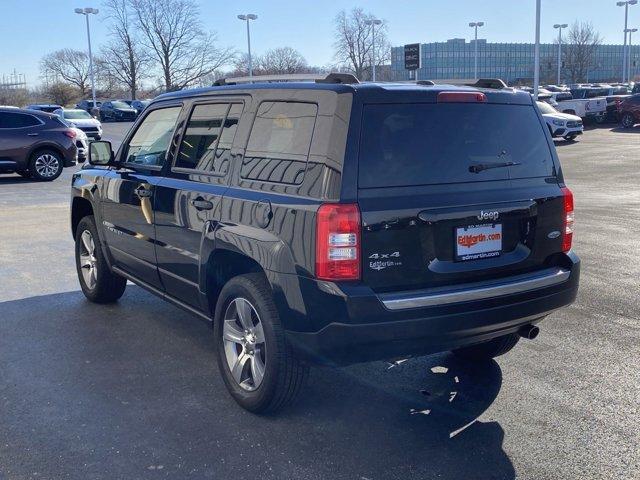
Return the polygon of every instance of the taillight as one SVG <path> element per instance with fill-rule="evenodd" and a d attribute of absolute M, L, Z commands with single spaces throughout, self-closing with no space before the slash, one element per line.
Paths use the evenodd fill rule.
<path fill-rule="evenodd" d="M 570 189 L 566 187 L 562 187 L 564 211 L 564 222 L 562 240 L 562 250 L 566 253 L 572 248 L 572 239 L 574 227 L 574 202 L 573 195 Z"/>
<path fill-rule="evenodd" d="M 76 132 L 73 130 L 64 130 L 63 133 L 66 136 L 72 139 L 74 139 L 76 136 Z"/>
<path fill-rule="evenodd" d="M 322 204 L 317 213 L 316 238 L 316 277 L 325 280 L 360 280 L 360 213 L 357 204 Z"/>
<path fill-rule="evenodd" d="M 483 103 L 487 101 L 486 95 L 481 92 L 449 92 L 446 91 L 438 93 L 437 98 L 437 103 Z"/>

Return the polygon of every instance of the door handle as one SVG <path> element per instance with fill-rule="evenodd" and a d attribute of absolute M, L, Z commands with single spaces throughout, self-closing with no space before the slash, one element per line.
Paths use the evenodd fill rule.
<path fill-rule="evenodd" d="M 27 136 L 37 136 L 40 134 L 36 133 L 28 133 Z"/>
<path fill-rule="evenodd" d="M 213 207 L 213 203 L 202 198 L 191 199 L 190 204 L 200 211 L 203 210 L 211 210 Z"/>
<path fill-rule="evenodd" d="M 152 190 L 144 188 L 143 186 L 136 188 L 134 191 L 137 196 L 141 198 L 147 198 L 152 196 Z"/>

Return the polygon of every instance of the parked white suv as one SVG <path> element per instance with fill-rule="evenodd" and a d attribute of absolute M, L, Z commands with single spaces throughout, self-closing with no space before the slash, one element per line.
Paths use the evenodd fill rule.
<path fill-rule="evenodd" d="M 553 138 L 561 137 L 569 141 L 573 141 L 579 135 L 583 134 L 583 123 L 581 118 L 575 115 L 559 112 L 551 105 L 549 103 L 538 101 L 537 105 L 551 133 Z"/>
<path fill-rule="evenodd" d="M 63 109 L 58 109 L 52 112 L 73 126 L 81 130 L 89 137 L 95 140 L 100 140 L 102 136 L 102 127 L 101 122 L 84 110 L 80 109 L 71 109 L 61 108 Z"/>

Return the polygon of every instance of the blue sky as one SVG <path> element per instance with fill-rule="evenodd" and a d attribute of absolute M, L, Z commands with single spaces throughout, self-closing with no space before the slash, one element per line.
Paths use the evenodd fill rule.
<path fill-rule="evenodd" d="M 365 0 L 357 2 L 342 0 L 271 0 L 235 1 L 197 0 L 201 7 L 203 24 L 207 29 L 216 31 L 220 44 L 234 47 L 242 51 L 247 47 L 244 26 L 235 16 L 239 13 L 256 13 L 260 18 L 252 24 L 252 48 L 257 55 L 270 48 L 287 45 L 298 49 L 313 65 L 325 65 L 332 61 L 333 21 L 337 12 L 359 6 L 388 22 L 389 38 L 393 45 L 416 42 L 443 41 L 452 37 L 469 38 L 473 30 L 467 26 L 469 21 L 485 21 L 480 36 L 496 42 L 530 42 L 534 41 L 535 0 Z M 83 17 L 72 12 L 75 7 L 91 6 L 101 8 L 101 0 L 0 0 L 0 76 L 12 72 L 14 68 L 27 76 L 27 81 L 32 85 L 39 82 L 39 60 L 45 53 L 65 47 L 87 49 Z M 607 43 L 621 43 L 625 9 L 616 7 L 616 0 L 542 0 L 542 41 L 550 42 L 555 38 L 554 23 L 571 23 L 575 20 L 591 21 Z M 106 37 L 104 15 L 92 16 L 92 38 L 94 45 L 103 43 Z M 629 27 L 640 27 L 640 5 L 630 7 Z"/>

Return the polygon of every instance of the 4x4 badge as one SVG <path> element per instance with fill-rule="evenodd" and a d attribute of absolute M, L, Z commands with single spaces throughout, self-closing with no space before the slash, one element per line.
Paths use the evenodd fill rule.
<path fill-rule="evenodd" d="M 389 267 L 401 266 L 403 262 L 391 259 L 399 259 L 401 255 L 398 251 L 390 253 L 375 253 L 371 254 L 368 258 L 373 261 L 369 261 L 369 268 L 375 270 L 379 271 Z"/>

